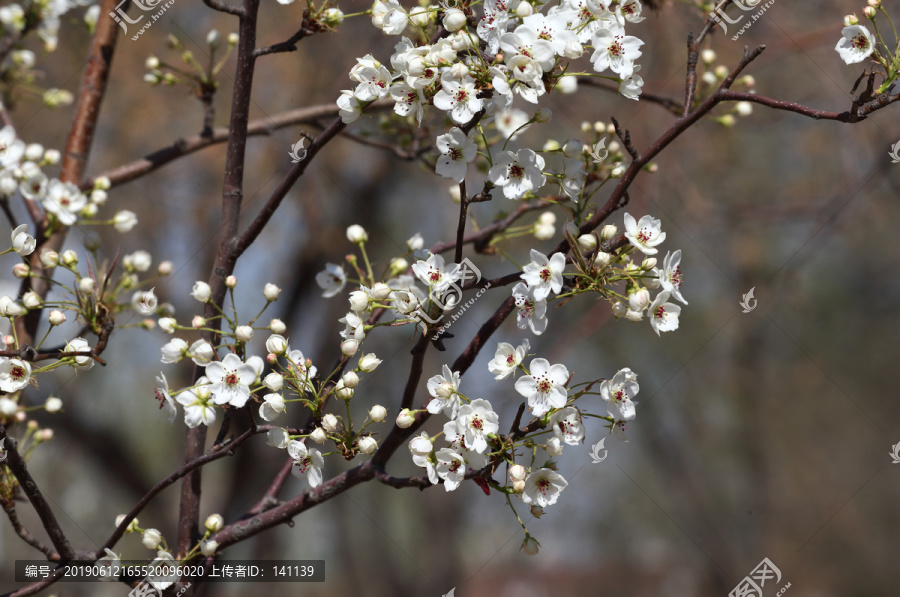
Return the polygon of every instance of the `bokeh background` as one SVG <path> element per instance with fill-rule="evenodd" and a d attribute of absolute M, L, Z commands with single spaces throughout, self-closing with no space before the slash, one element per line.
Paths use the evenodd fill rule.
<path fill-rule="evenodd" d="M 656 174 L 643 173 L 631 188 L 627 212 L 660 218 L 668 235 L 662 251 L 682 249 L 685 299 L 680 330 L 657 337 L 648 324 L 614 320 L 606 303 L 583 296 L 549 312 L 550 331 L 532 341 L 532 352 L 568 366 L 578 381 L 610 376 L 626 365 L 639 374 L 638 417 L 629 427 L 627 443 L 608 441 L 609 458 L 593 465 L 587 450 L 607 432 L 589 419 L 586 445 L 567 448 L 557 462 L 570 487 L 539 521 L 516 505 L 542 549 L 532 558 L 519 550 L 524 534 L 502 497 L 465 482 L 456 492 L 399 490 L 372 483 L 354 489 L 280 527 L 226 551 L 225 558 L 326 560 L 325 584 L 218 584 L 205 587 L 205 595 L 440 596 L 455 586 L 458 597 L 637 596 L 724 596 L 766 556 L 783 572 L 780 584 L 764 588 L 767 597 L 789 582 L 788 595 L 858 597 L 896 594 L 899 467 L 892 467 L 889 451 L 900 439 L 896 383 L 898 282 L 900 165 L 891 164 L 887 151 L 900 137 L 898 109 L 888 108 L 853 126 L 757 107 L 730 128 L 708 119 L 694 127 L 658 157 Z M 445 183 L 426 166 L 341 137 L 321 153 L 237 269 L 237 301 L 246 316 L 262 306 L 261 285 L 272 281 L 286 290 L 269 314 L 286 320 L 291 344 L 324 368 L 336 358 L 344 299 L 322 299 L 314 274 L 351 251 L 343 229 L 356 222 L 369 229 L 371 256 L 380 266 L 405 251 L 405 239 L 420 231 L 428 245 L 454 237 L 458 210 Z M 160 365 L 161 331 L 125 330 L 113 336 L 108 367 L 45 379 L 22 400 L 38 406 L 51 394 L 63 398 L 64 414 L 35 416 L 56 435 L 30 459 L 30 467 L 76 546 L 95 549 L 112 532 L 114 519 L 181 461 L 184 426 L 168 424 L 153 398 L 154 378 L 163 369 L 175 387 L 189 383 L 190 367 Z M 207 280 L 217 241 L 224 144 L 198 152 L 111 192 L 110 205 L 136 211 L 142 224 L 129 234 L 81 227 L 69 235 L 69 248 L 98 240 L 106 256 L 143 249 L 175 263 L 176 273 L 156 290 L 187 321 L 198 305 L 187 296 L 194 280 Z M 182 87 L 151 87 L 142 80 L 148 54 L 176 63 L 179 56 L 164 46 L 171 33 L 200 59 L 208 54 L 205 37 L 212 27 L 228 34 L 236 23 L 198 3 L 180 0 L 137 41 L 121 37 L 88 171 L 93 176 L 201 131 L 201 105 Z M 846 66 L 834 51 L 844 14 L 862 9 L 861 1 L 777 2 L 737 42 L 717 32 L 707 44 L 719 54 L 713 65 L 735 66 L 745 45 L 768 47 L 750 69 L 759 93 L 829 111 L 845 111 L 861 65 Z M 331 103 L 349 83 L 346 73 L 358 55 L 387 59 L 397 39 L 385 36 L 363 17 L 301 43 L 298 51 L 259 60 L 250 118 L 259 119 L 298 107 Z M 583 86 L 576 95 L 550 94 L 551 122 L 526 132 L 522 144 L 585 137 L 579 125 L 616 116 L 642 150 L 673 123 L 674 116 L 658 106 Z M 646 41 L 640 61 L 646 92 L 682 99 L 686 34 L 701 28 L 698 10 L 669 2 L 628 31 Z M 260 437 L 245 449 L 204 469 L 203 511 L 234 519 L 255 503 L 284 459 Z M 351 404 L 360 413 L 377 401 L 395 417 L 415 338 L 406 327 L 372 333 L 364 348 L 385 360 L 375 373 L 365 376 Z M 290 166 L 287 150 L 310 126 L 296 126 L 250 140 L 243 214 L 252 216 Z M 462 381 L 468 396 L 490 398 L 507 427 L 520 400 L 510 381 L 496 383 L 486 369 L 496 343 L 529 337 L 507 320 Z M 49 111 L 22 94 L 10 109 L 22 139 L 62 149 L 72 108 Z M 77 90 L 88 40 L 83 29 L 63 24 L 59 50 L 42 64 L 45 85 Z M 510 289 L 487 292 L 456 324 L 444 354 L 430 349 L 422 382 L 453 360 Z M 504 256 L 467 254 L 488 277 L 509 273 L 526 261 L 529 247 L 547 251 L 559 241 L 564 215 L 559 211 L 557 237 L 548 242 L 525 237 L 502 244 Z M 288 39 L 300 23 L 302 6 L 263 3 L 259 45 Z M 13 560 L 38 557 L 0 522 L 0 591 L 13 590 Z M 138 518 L 174 538 L 178 490 L 173 486 Z M 49 594 L 116 596 L 129 592 L 125 585 L 57 584 Z M 234 57 L 219 78 L 216 125 L 227 124 Z M 511 206 L 502 196 L 472 207 L 472 220 L 483 225 Z M 126 558 L 149 557 L 136 536 L 127 536 L 116 548 Z M 388 466 L 392 475 L 419 474 L 402 448 Z M 379 135 L 381 119 L 370 115 L 348 130 Z M 18 511 L 26 525 L 42 539 L 39 522 L 24 502 Z M 745 315 L 738 302 L 753 287 L 759 306 Z M 326 478 L 349 465 L 330 456 Z M 303 486 L 292 478 L 281 496 L 295 496 Z M 347 14 L 367 5 L 340 4 Z M 609 220 L 622 227 L 621 211 Z"/>

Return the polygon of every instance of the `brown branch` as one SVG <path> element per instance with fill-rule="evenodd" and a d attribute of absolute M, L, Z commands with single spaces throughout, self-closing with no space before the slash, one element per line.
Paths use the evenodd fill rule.
<path fill-rule="evenodd" d="M 19 520 L 13 499 L 8 500 L 0 498 L 0 502 L 17 535 L 25 542 L 43 553 L 49 561 L 56 561 L 60 559 L 59 554 L 51 548 L 38 541 Z"/>
<path fill-rule="evenodd" d="M 92 41 L 89 56 L 80 85 L 75 113 L 63 153 L 61 172 L 59 178 L 63 182 L 79 183 L 82 178 L 93 140 L 100 109 L 107 85 L 119 27 L 113 19 L 103 18 L 98 20 L 96 31 Z M 47 221 L 42 216 L 42 221 L 36 222 L 38 245 L 31 256 L 29 263 L 33 275 L 25 279 L 20 290 L 20 297 L 29 291 L 34 291 L 42 298 L 46 297 L 52 273 L 46 271 L 40 260 L 41 249 L 61 250 L 69 229 L 63 226 L 47 238 Z M 33 345 L 43 310 L 35 309 L 16 320 L 15 324 L 20 345 Z M 100 14 L 112 12 L 116 4 L 115 0 L 101 0 Z M 37 214 L 29 207 L 33 219 Z"/>
<path fill-rule="evenodd" d="M 682 104 L 673 99 L 645 92 L 640 93 L 640 101 L 648 101 L 659 105 L 676 116 L 682 116 Z M 618 84 L 602 79 L 586 76 L 577 77 L 578 83 L 597 88 L 613 92 L 618 94 Z"/>
<path fill-rule="evenodd" d="M 203 0 L 204 3 L 210 8 L 217 11 L 241 17 L 245 14 L 246 7 L 241 7 L 229 5 L 219 0 Z"/>
<path fill-rule="evenodd" d="M 248 511 L 247 516 L 254 516 L 260 513 L 280 504 L 280 502 L 276 497 L 286 481 L 290 476 L 294 462 L 288 458 L 271 483 L 269 487 L 264 495 L 255 506 Z"/>
<path fill-rule="evenodd" d="M 692 106 L 697 83 L 697 74 L 696 70 L 699 57 L 699 42 L 694 41 L 693 33 L 689 33 L 687 44 L 688 49 L 687 72 L 685 86 L 685 96 L 681 116 L 683 117 L 689 114 Z"/>
<path fill-rule="evenodd" d="M 629 131 L 626 128 L 623 132 L 617 120 L 613 117 L 611 121 L 614 126 L 616 134 L 617 134 L 626 150 L 634 161 L 640 161 L 641 159 L 640 155 L 634 146 L 631 140 Z"/>
<path fill-rule="evenodd" d="M 75 559 L 76 553 L 57 520 L 50 506 L 47 502 L 33 478 L 28 471 L 24 460 L 17 450 L 17 441 L 8 435 L 5 426 L 0 422 L 0 442 L 5 439 L 3 447 L 7 454 L 6 464 L 15 477 L 26 496 L 38 515 L 56 550 L 62 559 Z"/>
<path fill-rule="evenodd" d="M 222 219 L 219 243 L 214 266 L 209 281 L 211 296 L 203 315 L 217 326 L 221 323 L 215 316 L 223 305 L 227 290 L 224 279 L 233 272 L 239 253 L 234 243 L 238 237 L 249 114 L 255 62 L 254 56 L 259 0 L 244 0 L 243 8 L 237 12 L 226 11 L 240 16 L 238 51 L 233 93 L 222 197 Z M 177 535 L 177 560 L 185 557 L 198 534 L 201 486 L 199 469 L 186 474 L 182 483 Z M 199 426 L 187 431 L 184 462 L 189 462 L 203 455 L 206 436 L 206 426 Z M 218 332 L 212 331 L 204 333 L 204 338 L 216 346 Z M 203 374 L 201 367 L 195 367 L 194 382 Z M 215 0 L 208 0 L 208 5 L 214 7 Z"/>
<path fill-rule="evenodd" d="M 81 182 L 80 189 L 85 190 L 93 188 L 93 180 L 101 176 L 108 177 L 113 187 L 123 184 L 155 170 L 179 158 L 210 146 L 228 141 L 229 131 L 227 127 L 213 128 L 211 136 L 196 135 L 179 140 L 144 157 L 129 163 L 101 173 Z M 297 124 L 317 122 L 321 118 L 332 117 L 338 113 L 336 104 L 326 104 L 291 110 L 269 117 L 254 120 L 248 124 L 247 136 L 269 135 L 276 130 Z M 393 105 L 392 101 L 377 101 L 369 105 L 368 109 L 381 110 Z"/>

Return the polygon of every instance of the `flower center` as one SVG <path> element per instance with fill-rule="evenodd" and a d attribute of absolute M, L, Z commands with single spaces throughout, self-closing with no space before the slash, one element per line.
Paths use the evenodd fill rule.
<path fill-rule="evenodd" d="M 664 305 L 660 305 L 656 310 L 653 316 L 657 319 L 663 319 L 666 313 Z"/>
<path fill-rule="evenodd" d="M 621 402 L 628 398 L 627 393 L 623 390 L 619 390 L 614 393 L 613 398 L 616 402 Z"/>
<path fill-rule="evenodd" d="M 22 366 L 14 365 L 11 370 L 11 376 L 14 380 L 18 381 L 22 381 L 25 377 L 25 370 Z"/>
<path fill-rule="evenodd" d="M 548 479 L 542 478 L 536 482 L 536 486 L 538 490 L 539 490 L 541 494 L 546 494 L 547 491 L 549 491 L 551 485 Z"/>
<path fill-rule="evenodd" d="M 670 281 L 675 287 L 680 287 L 683 281 L 683 274 L 680 267 L 676 267 L 670 274 Z"/>
<path fill-rule="evenodd" d="M 608 47 L 608 52 L 610 56 L 618 58 L 624 56 L 624 48 L 620 42 L 621 36 L 616 36 L 614 40 Z"/>
<path fill-rule="evenodd" d="M 240 379 L 238 375 L 237 375 L 236 371 L 227 371 L 223 378 L 223 381 L 227 386 L 232 387 L 239 385 Z"/>
<path fill-rule="evenodd" d="M 858 34 L 852 39 L 851 43 L 853 47 L 859 50 L 866 50 L 869 46 L 869 42 L 867 38 L 862 34 Z"/>
<path fill-rule="evenodd" d="M 451 148 L 447 154 L 449 158 L 453 161 L 459 161 L 462 157 L 462 151 L 458 148 Z"/>
<path fill-rule="evenodd" d="M 484 424 L 481 418 L 475 415 L 470 422 L 470 426 L 474 429 L 481 431 Z"/>
<path fill-rule="evenodd" d="M 517 164 L 512 164 L 509 168 L 509 173 L 507 177 L 508 179 L 510 178 L 521 179 L 524 174 L 524 169 L 521 165 Z"/>
<path fill-rule="evenodd" d="M 544 376 L 542 376 L 536 380 L 536 386 L 540 394 L 544 394 L 549 393 L 552 389 L 552 383 Z"/>
<path fill-rule="evenodd" d="M 540 272 L 539 276 L 542 281 L 543 282 L 547 282 L 550 280 L 551 276 L 551 272 L 549 268 L 550 267 L 544 267 Z"/>
<path fill-rule="evenodd" d="M 641 228 L 636 236 L 639 242 L 644 243 L 648 242 L 651 238 L 651 234 L 647 230 L 646 228 Z"/>
<path fill-rule="evenodd" d="M 455 95 L 456 102 L 460 103 L 464 103 L 468 101 L 468 92 L 464 89 L 460 88 Z"/>
<path fill-rule="evenodd" d="M 514 355 L 510 354 L 511 355 L 507 355 L 506 360 L 508 366 L 512 366 L 514 364 L 515 360 Z"/>

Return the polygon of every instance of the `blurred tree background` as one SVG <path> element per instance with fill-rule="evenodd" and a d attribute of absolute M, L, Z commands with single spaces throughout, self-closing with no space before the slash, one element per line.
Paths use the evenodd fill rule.
<path fill-rule="evenodd" d="M 436 596 L 455 588 L 458 597 L 638 596 L 724 596 L 766 556 L 779 567 L 794 597 L 893 595 L 900 577 L 891 561 L 900 515 L 895 507 L 900 485 L 887 452 L 900 438 L 900 408 L 893 379 L 899 329 L 897 272 L 900 170 L 885 154 L 900 137 L 897 110 L 888 108 L 853 126 L 755 107 L 731 127 L 703 120 L 659 156 L 657 173 L 643 173 L 632 187 L 627 212 L 660 218 L 668 235 L 663 250 L 683 249 L 685 306 L 679 331 L 657 338 L 648 324 L 614 320 L 607 303 L 581 297 L 549 313 L 551 331 L 532 340 L 532 352 L 567 365 L 579 380 L 610 376 L 626 365 L 639 374 L 638 414 L 624 443 L 608 441 L 609 458 L 593 465 L 587 450 L 607 432 L 591 420 L 584 447 L 569 447 L 557 461 L 570 487 L 539 521 L 516 505 L 542 549 L 532 558 L 519 550 L 524 535 L 502 498 L 466 481 L 456 492 L 397 490 L 373 482 L 354 489 L 280 527 L 225 551 L 224 558 L 325 559 L 325 584 L 208 584 L 204 595 Z M 356 222 L 368 228 L 374 260 L 381 266 L 406 250 L 405 240 L 419 231 L 429 245 L 454 238 L 458 210 L 445 183 L 425 166 L 342 136 L 317 157 L 267 230 L 238 265 L 238 304 L 255 313 L 266 281 L 286 289 L 271 315 L 286 320 L 291 345 L 324 367 L 338 355 L 338 319 L 347 311 L 343 298 L 323 299 L 313 277 L 328 261 L 339 263 L 350 250 L 343 229 Z M 97 548 L 113 530 L 115 518 L 182 461 L 182 417 L 171 427 L 154 400 L 155 377 L 163 369 L 175 387 L 189 383 L 190 368 L 159 363 L 163 332 L 117 331 L 108 364 L 77 375 L 66 369 L 22 398 L 35 406 L 53 394 L 63 399 L 64 415 L 42 417 L 57 435 L 30 460 L 30 467 L 77 547 Z M 129 234 L 75 228 L 66 246 L 97 241 L 107 257 L 143 249 L 175 263 L 176 273 L 155 288 L 184 321 L 198 306 L 187 294 L 195 280 L 207 280 L 217 240 L 225 144 L 209 147 L 111 191 L 111 204 L 137 212 L 141 224 Z M 203 107 L 181 87 L 150 86 L 142 80 L 148 54 L 176 64 L 179 53 L 165 48 L 169 33 L 204 62 L 208 30 L 233 31 L 234 18 L 179 0 L 137 41 L 121 36 L 88 172 L 91 177 L 202 130 Z M 846 66 L 835 53 L 843 14 L 863 8 L 852 2 L 791 3 L 779 0 L 737 42 L 716 32 L 707 46 L 731 69 L 746 45 L 768 47 L 749 69 L 759 93 L 825 110 L 846 111 L 861 65 Z M 266 57 L 257 62 L 251 121 L 300 107 L 334 103 L 356 58 L 370 52 L 386 61 L 397 39 L 385 36 L 362 17 L 301 42 L 297 52 Z M 580 123 L 618 119 L 641 150 L 676 118 L 658 105 L 583 86 L 576 95 L 550 94 L 551 123 L 532 126 L 523 139 L 587 140 Z M 645 93 L 683 97 L 686 34 L 702 26 L 697 10 L 669 2 L 631 30 L 646 42 L 641 62 Z M 229 522 L 258 500 L 284 457 L 258 437 L 251 446 L 204 469 L 203 513 L 220 512 Z M 364 380 L 350 404 L 360 412 L 379 402 L 396 416 L 414 342 L 407 327 L 375 333 L 366 347 L 385 362 Z M 253 214 L 290 165 L 288 149 L 309 126 L 297 126 L 250 139 L 244 213 Z M 507 428 L 520 399 L 509 382 L 495 382 L 486 367 L 497 341 L 519 342 L 525 335 L 507 320 L 462 380 L 468 396 L 490 398 Z M 23 97 L 10 108 L 20 138 L 61 149 L 72 108 L 50 110 Z M 62 26 L 58 51 L 42 64 L 47 84 L 77 91 L 88 41 L 84 28 Z M 425 380 L 454 358 L 507 294 L 508 288 L 486 293 L 455 325 L 445 353 L 428 351 Z M 507 274 L 525 261 L 530 246 L 548 252 L 562 236 L 559 213 L 554 240 L 518 239 L 501 246 L 511 258 L 466 253 L 487 276 Z M 258 45 L 287 40 L 300 24 L 302 5 L 262 8 Z M 13 590 L 13 560 L 39 558 L 4 523 L 0 525 L 0 592 Z M 140 523 L 174 538 L 179 492 L 173 486 L 139 516 Z M 66 583 L 54 586 L 55 595 L 125 595 L 126 586 Z M 215 97 L 217 127 L 227 125 L 234 60 L 232 56 Z M 482 225 L 513 206 L 497 192 L 492 202 L 472 205 L 472 219 Z M 347 129 L 379 137 L 383 117 L 374 112 Z M 127 558 L 149 557 L 138 538 L 127 535 L 116 548 Z M 419 474 L 402 448 L 387 468 L 394 475 Z M 744 314 L 738 302 L 753 287 L 759 307 Z M 38 518 L 23 504 L 19 516 L 39 534 Z M 327 459 L 326 479 L 348 464 Z M 296 495 L 302 485 L 291 479 L 283 495 Z M 369 8 L 365 3 L 347 3 L 344 12 Z M 621 210 L 609 219 L 622 229 Z M 383 438 L 390 422 L 375 427 Z"/>

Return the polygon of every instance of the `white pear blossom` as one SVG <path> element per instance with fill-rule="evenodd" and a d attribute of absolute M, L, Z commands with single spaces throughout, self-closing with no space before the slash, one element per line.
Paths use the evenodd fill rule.
<path fill-rule="evenodd" d="M 488 448 L 487 440 L 489 435 L 499 432 L 499 417 L 487 400 L 477 399 L 461 406 L 456 417 L 445 424 L 444 429 L 445 433 L 448 437 L 454 434 L 463 436 L 465 447 L 482 455 Z"/>
<path fill-rule="evenodd" d="M 658 336 L 661 331 L 675 331 L 679 326 L 679 316 L 681 311 L 681 307 L 668 301 L 671 296 L 671 291 L 666 290 L 659 293 L 649 308 L 651 326 Z"/>
<path fill-rule="evenodd" d="M 644 42 L 633 36 L 628 36 L 622 28 L 599 29 L 592 38 L 592 45 L 596 48 L 591 58 L 594 68 L 598 73 L 609 69 L 623 78 L 627 78 L 632 75 L 634 68 L 634 61 L 642 55 L 639 48 Z"/>
<path fill-rule="evenodd" d="M 296 477 L 306 480 L 312 489 L 319 486 L 323 481 L 322 469 L 324 465 L 324 460 L 319 450 L 315 448 L 308 448 L 303 441 L 291 440 L 287 446 L 288 453 L 294 461 L 292 468 L 292 474 Z"/>
<path fill-rule="evenodd" d="M 423 90 L 414 88 L 405 81 L 399 81 L 392 84 L 389 90 L 390 97 L 395 101 L 394 112 L 401 116 L 413 115 L 420 126 L 424 113 L 425 96 Z"/>
<path fill-rule="evenodd" d="M 429 393 L 433 398 L 426 406 L 427 411 L 432 414 L 436 414 L 443 411 L 446 415 L 452 419 L 456 418 L 458 412 L 460 407 L 459 386 L 460 372 L 451 372 L 449 366 L 443 365 L 443 375 L 436 375 L 429 379 L 427 383 L 427 388 Z"/>
<path fill-rule="evenodd" d="M 446 265 L 442 256 L 437 254 L 431 254 L 426 261 L 420 260 L 412 266 L 413 273 L 425 284 L 430 287 L 431 297 L 438 297 L 461 277 L 460 265 L 455 263 L 448 266 Z"/>
<path fill-rule="evenodd" d="M 667 253 L 664 260 L 662 269 L 654 268 L 653 271 L 657 276 L 664 291 L 670 291 L 672 297 L 686 305 L 688 304 L 682 295 L 680 288 L 683 281 L 683 274 L 680 265 L 682 251 L 679 249 L 672 253 Z"/>
<path fill-rule="evenodd" d="M 14 251 L 20 255 L 25 256 L 29 255 L 34 251 L 36 244 L 34 237 L 29 234 L 27 224 L 22 224 L 14 229 L 11 234 L 12 247 Z"/>
<path fill-rule="evenodd" d="M 436 173 L 444 177 L 449 178 L 459 183 L 463 182 L 466 176 L 467 164 L 473 161 L 477 154 L 477 146 L 469 136 L 457 127 L 453 127 L 448 133 L 438 136 L 436 140 L 436 147 L 441 154 L 436 163 L 435 169 Z"/>
<path fill-rule="evenodd" d="M 504 196 L 510 199 L 520 199 L 527 191 L 537 191 L 546 183 L 546 176 L 542 173 L 545 163 L 543 157 L 537 154 L 533 150 L 525 148 L 515 153 L 506 151 L 497 156 L 488 173 L 489 180 L 497 186 L 502 187 Z"/>
<path fill-rule="evenodd" d="M 0 392 L 8 394 L 19 391 L 27 386 L 31 378 L 31 365 L 26 361 L 14 358 L 10 358 L 0 357 Z"/>
<path fill-rule="evenodd" d="M 448 69 L 441 77 L 441 90 L 434 96 L 433 101 L 434 106 L 449 113 L 450 118 L 458 124 L 466 124 L 473 118 L 475 114 L 483 108 L 484 101 L 477 97 L 477 91 L 475 87 L 475 80 L 468 74 L 457 80 Z"/>
<path fill-rule="evenodd" d="M 215 422 L 216 414 L 211 397 L 211 388 L 209 381 L 206 377 L 201 377 L 197 381 L 195 386 L 179 393 L 174 399 L 184 407 L 185 425 L 191 429 L 201 424 L 209 426 Z"/>
<path fill-rule="evenodd" d="M 550 410 L 564 407 L 567 400 L 567 390 L 565 386 L 569 377 L 569 373 L 566 367 L 561 364 L 551 365 L 546 359 L 538 358 L 531 360 L 529 374 L 518 379 L 515 384 L 515 389 L 526 398 L 529 406 L 535 416 L 541 416 Z"/>
<path fill-rule="evenodd" d="M 525 486 L 522 497 L 524 503 L 529 504 L 533 504 L 542 508 L 556 503 L 561 492 L 566 488 L 568 484 L 563 477 L 553 470 L 547 468 L 543 468 L 533 472 L 525 479 Z"/>
<path fill-rule="evenodd" d="M 42 203 L 46 211 L 56 216 L 60 223 L 66 226 L 71 226 L 75 224 L 78 218 L 78 214 L 87 203 L 87 197 L 81 193 L 78 187 L 72 183 L 64 183 L 56 179 L 49 181 L 46 194 L 43 198 Z"/>
<path fill-rule="evenodd" d="M 365 335 L 364 321 L 355 313 L 351 312 L 348 312 L 345 317 L 338 320 L 341 323 L 345 324 L 345 330 L 339 333 L 343 339 L 353 339 L 359 341 L 364 339 Z"/>
<path fill-rule="evenodd" d="M 169 383 L 164 373 L 160 373 L 156 379 L 159 383 L 160 387 L 156 388 L 156 399 L 159 400 L 159 409 L 165 411 L 169 419 L 170 424 L 174 422 L 177 415 L 178 417 L 178 410 L 175 406 L 175 403 L 169 393 Z"/>
<path fill-rule="evenodd" d="M 854 25 L 843 28 L 842 33 L 842 38 L 835 47 L 841 58 L 847 65 L 861 62 L 870 56 L 875 51 L 875 40 L 873 35 L 866 27 L 859 25 Z"/>
<path fill-rule="evenodd" d="M 545 299 L 537 299 L 534 295 L 534 290 L 527 287 L 524 283 L 520 282 L 513 287 L 512 292 L 517 309 L 517 326 L 521 329 L 530 328 L 535 335 L 541 335 L 546 329 L 548 324 L 546 313 L 547 308 Z"/>
<path fill-rule="evenodd" d="M 440 481 L 436 471 L 435 463 L 436 464 L 433 453 L 434 449 L 432 441 L 427 432 L 423 432 L 410 440 L 408 446 L 412 456 L 413 463 L 418 467 L 425 468 L 429 480 L 432 484 L 436 484 Z"/>
<path fill-rule="evenodd" d="M 631 244 L 639 249 L 646 255 L 654 255 L 659 251 L 655 247 L 662 243 L 666 237 L 666 233 L 660 230 L 661 224 L 660 220 L 656 219 L 649 215 L 645 215 L 637 223 L 632 215 L 626 212 L 624 215 L 624 222 L 626 230 L 624 234 Z"/>
<path fill-rule="evenodd" d="M 632 399 L 639 391 L 639 385 L 636 380 L 637 376 L 628 368 L 623 368 L 610 380 L 603 381 L 600 387 L 601 398 L 606 401 L 611 416 L 618 421 L 629 421 L 635 418 L 636 412 L 635 408 L 636 404 Z"/>
<path fill-rule="evenodd" d="M 316 282 L 323 290 L 323 297 L 328 298 L 333 297 L 341 291 L 346 283 L 346 274 L 341 266 L 333 263 L 327 263 L 325 269 L 316 275 Z"/>
<path fill-rule="evenodd" d="M 264 402 L 260 405 L 259 414 L 262 419 L 269 422 L 274 421 L 285 409 L 285 403 L 282 395 L 273 392 L 264 396 Z"/>
<path fill-rule="evenodd" d="M 466 472 L 483 468 L 487 462 L 486 457 L 478 453 L 467 450 L 458 451 L 451 448 L 443 448 L 436 452 L 436 474 L 444 480 L 445 491 L 449 492 L 455 490 L 465 478 Z"/>
<path fill-rule="evenodd" d="M 565 255 L 560 252 L 554 253 L 550 258 L 532 248 L 530 252 L 531 262 L 524 266 L 521 277 L 532 291 L 536 300 L 545 300 L 549 295 L 551 291 L 557 294 L 562 290 L 563 278 L 563 273 L 566 263 Z"/>
<path fill-rule="evenodd" d="M 576 407 L 565 407 L 555 412 L 550 418 L 550 425 L 555 436 L 559 439 L 570 445 L 577 445 L 584 442 L 585 434 L 585 430 L 580 413 Z"/>
<path fill-rule="evenodd" d="M 230 404 L 238 408 L 243 407 L 250 396 L 249 385 L 255 381 L 257 374 L 253 366 L 242 361 L 240 357 L 230 352 L 220 361 L 214 361 L 208 364 L 205 372 L 212 385 L 210 391 L 213 396 L 213 402 L 219 405 Z"/>
<path fill-rule="evenodd" d="M 495 380 L 502 380 L 514 373 L 525 357 L 530 347 L 529 341 L 526 338 L 521 345 L 515 347 L 508 343 L 502 341 L 498 346 L 494 358 L 489 362 L 488 367 L 489 371 L 495 376 Z"/>
<path fill-rule="evenodd" d="M 161 361 L 164 363 L 174 363 L 178 362 L 183 358 L 188 355 L 188 346 L 186 341 L 180 338 L 174 338 L 161 347 Z"/>

